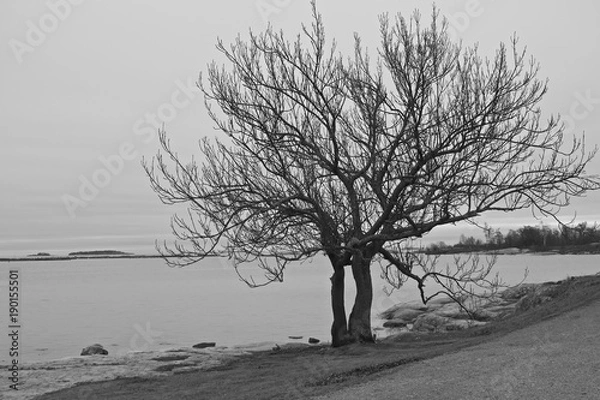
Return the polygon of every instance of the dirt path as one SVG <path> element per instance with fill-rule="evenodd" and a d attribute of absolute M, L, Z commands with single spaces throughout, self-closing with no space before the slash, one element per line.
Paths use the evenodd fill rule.
<path fill-rule="evenodd" d="M 347 388 L 330 395 L 314 398 L 324 400 L 373 399 L 381 400 L 392 399 L 462 399 L 466 400 L 497 399 L 600 399 L 600 301 L 591 304 L 559 316 L 511 333 L 498 339 L 456 352 L 390 370 L 382 374 L 379 378 L 360 385 Z"/>

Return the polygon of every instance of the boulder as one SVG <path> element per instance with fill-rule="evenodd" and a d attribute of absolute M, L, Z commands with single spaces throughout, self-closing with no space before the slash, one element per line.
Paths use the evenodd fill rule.
<path fill-rule="evenodd" d="M 213 342 L 202 342 L 192 346 L 193 348 L 202 349 L 202 348 L 215 347 L 217 343 Z"/>
<path fill-rule="evenodd" d="M 380 314 L 381 318 L 391 320 L 403 320 L 408 322 L 412 322 L 416 318 L 428 309 L 423 307 L 420 309 L 406 308 L 404 304 L 400 304 L 389 309 Z"/>
<path fill-rule="evenodd" d="M 441 329 L 447 324 L 449 320 L 448 318 L 433 314 L 423 314 L 417 317 L 413 325 L 413 330 L 420 331 L 436 331 Z"/>
<path fill-rule="evenodd" d="M 103 355 L 108 355 L 108 351 L 106 349 L 105 350 L 101 344 L 93 344 L 93 345 L 83 348 L 80 355 L 82 356 L 86 356 L 98 354 Z"/>
<path fill-rule="evenodd" d="M 465 316 L 465 311 L 461 308 L 459 304 L 455 303 L 449 303 L 451 304 L 446 304 L 438 309 L 434 311 L 435 314 L 442 317 L 451 318 L 460 318 Z"/>
<path fill-rule="evenodd" d="M 316 344 L 320 343 L 320 340 L 313 337 L 311 337 L 308 339 L 308 343 L 312 344 Z"/>
<path fill-rule="evenodd" d="M 454 303 L 454 300 L 446 295 L 439 295 L 434 298 L 428 301 L 427 304 L 430 306 L 438 306 L 447 304 L 452 303 Z"/>

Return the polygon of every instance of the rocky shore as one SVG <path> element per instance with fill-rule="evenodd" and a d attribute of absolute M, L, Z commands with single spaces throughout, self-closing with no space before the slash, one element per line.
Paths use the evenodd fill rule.
<path fill-rule="evenodd" d="M 552 299 L 557 294 L 560 282 L 549 282 L 540 284 L 522 284 L 505 290 L 486 299 L 471 298 L 464 301 L 465 309 L 448 297 L 441 296 L 432 300 L 425 305 L 419 301 L 404 303 L 393 306 L 380 314 L 381 318 L 385 320 L 383 326 L 386 330 L 386 336 L 411 332 L 445 332 L 465 329 L 470 327 L 484 325 L 492 321 L 507 317 L 517 312 L 523 311 Z"/>
<path fill-rule="evenodd" d="M 163 351 L 151 352 L 133 352 L 123 356 L 116 356 L 96 354 L 89 356 L 73 357 L 50 361 L 31 363 L 22 365 L 19 372 L 20 379 L 19 390 L 7 390 L 7 384 L 0 391 L 0 398 L 7 399 L 31 399 L 42 394 L 70 387 L 80 383 L 104 381 L 120 378 L 128 378 L 132 377 L 143 378 L 170 375 L 193 371 L 205 370 L 219 366 L 237 357 L 256 351 L 271 350 L 274 344 L 269 342 L 246 346 L 233 347 L 183 348 L 175 348 Z M 8 366 L 0 366 L 5 371 Z"/>

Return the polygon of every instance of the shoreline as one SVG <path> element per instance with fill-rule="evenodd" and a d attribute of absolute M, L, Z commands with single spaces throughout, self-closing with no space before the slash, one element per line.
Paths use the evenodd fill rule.
<path fill-rule="evenodd" d="M 42 395 L 84 384 L 109 381 L 128 378 L 143 379 L 155 378 L 186 373 L 199 372 L 223 367 L 241 357 L 261 352 L 270 352 L 277 345 L 280 349 L 323 346 L 328 344 L 311 345 L 302 343 L 287 343 L 280 346 L 273 342 L 264 342 L 245 345 L 211 347 L 199 349 L 191 347 L 173 347 L 163 350 L 131 352 L 124 355 L 107 355 L 73 356 L 45 361 L 36 361 L 20 364 L 19 375 L 19 391 L 10 390 L 4 385 L 0 391 L 0 397 L 8 399 L 32 399 Z M 0 365 L 0 369 L 6 370 L 9 365 Z"/>
<path fill-rule="evenodd" d="M 485 342 L 566 312 L 599 299 L 600 273 L 592 275 L 562 280 L 564 291 L 558 293 L 556 299 L 510 318 L 493 321 L 487 326 L 446 333 L 410 333 L 384 339 L 373 345 L 352 345 L 335 349 L 324 343 L 313 345 L 294 343 L 278 346 L 271 342 L 264 342 L 253 345 L 198 349 L 183 347 L 158 351 L 130 353 L 125 356 L 105 356 L 71 357 L 52 361 L 27 364 L 23 370 L 23 390 L 18 393 L 7 393 L 7 399 L 30 398 L 44 394 L 43 398 L 78 399 L 83 393 L 92 398 L 99 393 L 104 396 L 104 390 L 140 385 L 152 386 L 156 384 L 166 385 L 170 382 L 183 380 L 198 381 L 192 377 L 202 374 L 202 380 L 214 394 L 220 390 L 239 391 L 242 387 L 222 388 L 222 379 L 236 379 L 237 385 L 259 385 L 254 381 L 271 373 L 277 381 L 292 379 L 287 385 L 296 385 L 298 380 L 308 379 L 311 384 L 301 383 L 301 392 L 321 393 L 321 385 L 323 390 L 347 386 L 353 382 L 368 379 L 373 373 L 435 357 Z M 284 391 L 288 389 L 273 386 L 274 391 Z M 137 390 L 134 399 L 144 398 L 142 393 L 137 397 Z"/>

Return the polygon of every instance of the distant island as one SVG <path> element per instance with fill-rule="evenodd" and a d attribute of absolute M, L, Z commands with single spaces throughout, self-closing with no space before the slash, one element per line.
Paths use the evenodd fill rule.
<path fill-rule="evenodd" d="M 29 255 L 26 257 L 50 257 L 53 256 L 49 253 L 45 252 L 37 252 L 39 253 Z"/>
<path fill-rule="evenodd" d="M 69 253 L 68 255 L 73 257 L 92 256 L 132 256 L 135 254 L 121 251 L 111 250 L 94 250 L 90 251 L 78 251 Z"/>

